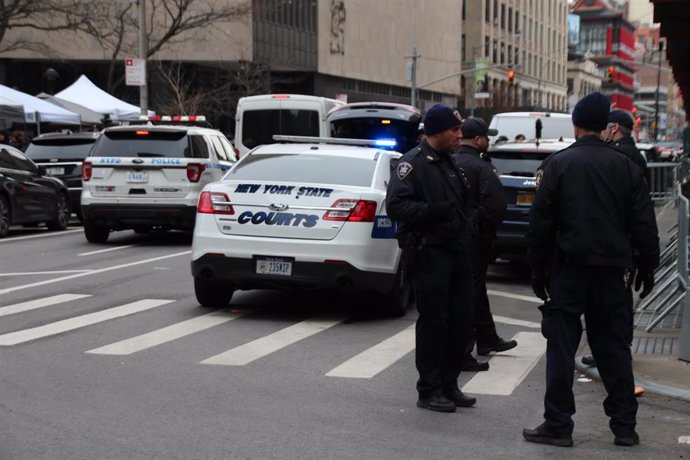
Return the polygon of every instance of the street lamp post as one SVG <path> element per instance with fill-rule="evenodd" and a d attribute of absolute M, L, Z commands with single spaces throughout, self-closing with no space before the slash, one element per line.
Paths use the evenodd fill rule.
<path fill-rule="evenodd" d="M 146 23 L 145 4 L 146 0 L 136 0 L 138 4 L 139 40 L 139 56 L 146 63 L 148 50 L 146 32 Z M 144 84 L 140 88 L 140 115 L 148 115 L 148 90 L 146 70 L 145 68 L 144 75 Z"/>
<path fill-rule="evenodd" d="M 661 40 L 658 47 L 659 53 L 658 65 L 657 70 L 657 83 L 655 99 L 655 106 L 654 127 L 654 131 L 653 138 L 656 142 L 658 140 L 659 128 L 659 101 L 660 83 L 660 79 L 662 59 L 664 46 Z"/>

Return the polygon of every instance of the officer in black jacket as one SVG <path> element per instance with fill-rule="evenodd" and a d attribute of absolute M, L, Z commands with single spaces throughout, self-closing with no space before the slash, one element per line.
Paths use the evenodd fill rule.
<path fill-rule="evenodd" d="M 606 129 L 601 132 L 601 137 L 627 156 L 643 171 L 644 176 L 648 184 L 650 179 L 646 161 L 643 155 L 636 146 L 634 139 L 632 138 L 633 124 L 632 116 L 622 110 L 614 110 L 610 112 Z"/>
<path fill-rule="evenodd" d="M 507 205 L 505 193 L 494 166 L 481 156 L 488 151 L 489 137 L 499 134 L 496 129 L 490 129 L 482 118 L 467 118 L 461 126 L 462 137 L 460 150 L 454 154 L 453 158 L 464 173 L 468 180 L 476 208 L 474 216 L 475 224 L 470 252 L 473 275 L 473 293 L 474 307 L 473 336 L 462 364 L 462 371 L 483 371 L 489 369 L 489 362 L 478 362 L 471 354 L 476 339 L 478 355 L 486 355 L 493 351 L 499 352 L 508 350 L 517 346 L 516 340 L 505 340 L 498 335 L 490 309 L 486 285 L 488 266 L 492 256 L 497 225 L 502 221 Z"/>
<path fill-rule="evenodd" d="M 415 292 L 419 315 L 416 326 L 416 366 L 419 373 L 417 388 L 419 394 L 418 407 L 441 412 L 454 412 L 457 407 L 468 407 L 475 404 L 476 398 L 464 395 L 459 389 L 457 381 L 460 371 L 460 363 L 466 349 L 472 322 L 472 285 L 471 270 L 467 251 L 472 203 L 466 179 L 452 161 L 451 154 L 459 145 L 461 117 L 459 113 L 442 104 L 437 104 L 428 110 L 424 122 L 427 138 L 416 147 L 404 154 L 392 173 L 388 187 L 386 203 L 389 216 L 398 223 L 398 239 L 403 252 L 403 258 Z"/>
<path fill-rule="evenodd" d="M 550 156 L 538 171 L 536 195 L 530 211 L 530 228 L 526 237 L 533 276 L 533 290 L 545 303 L 542 307 L 542 332 L 547 340 L 547 360 L 544 423 L 536 428 L 522 430 L 526 441 L 571 447 L 575 404 L 572 389 L 574 370 L 574 356 L 581 339 L 582 329 L 580 317 L 584 313 L 589 343 L 608 394 L 603 404 L 617 445 L 631 446 L 640 443 L 635 429 L 637 410 L 629 342 L 632 319 L 631 269 L 633 248 L 639 251 L 639 265 L 635 288 L 644 287 L 641 298 L 650 293 L 654 283 L 653 271 L 659 260 L 659 241 L 653 205 L 647 193 L 641 171 L 631 160 L 601 140 L 599 134 L 608 124 L 609 100 L 600 93 L 593 93 L 581 99 L 575 107 L 572 116 L 577 141 L 566 149 Z"/>

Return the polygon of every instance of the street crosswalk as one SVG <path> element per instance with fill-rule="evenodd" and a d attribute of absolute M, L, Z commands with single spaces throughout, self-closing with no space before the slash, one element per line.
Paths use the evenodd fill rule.
<path fill-rule="evenodd" d="M 282 350 L 294 352 L 297 344 L 319 334 L 323 334 L 347 321 L 346 317 L 329 317 L 325 315 L 305 319 L 298 322 L 199 361 L 203 365 L 228 366 L 246 366 Z M 388 332 L 372 332 L 383 335 L 377 343 L 365 348 L 353 343 L 351 357 L 340 363 L 336 363 L 324 376 L 330 378 L 357 379 L 372 379 L 389 369 L 415 349 L 415 324 L 401 321 L 396 323 L 405 326 L 391 331 L 390 324 L 384 329 Z M 545 352 L 545 341 L 539 332 L 521 331 L 515 337 L 520 345 L 508 353 L 495 356 L 491 359 L 491 371 L 479 373 L 466 384 L 463 390 L 475 394 L 510 395 L 534 367 Z M 236 327 L 227 323 L 258 313 L 227 309 L 207 313 L 137 335 L 121 337 L 121 340 L 82 351 L 92 355 L 109 355 L 128 356 L 221 326 Z M 0 347 L 11 347 L 30 343 L 42 339 L 57 336 L 109 321 L 148 311 L 167 311 L 154 309 L 176 302 L 170 299 L 142 299 L 117 306 L 106 306 L 100 310 L 27 328 L 0 334 Z M 0 316 L 5 316 L 26 314 L 42 308 L 59 308 L 72 302 L 89 299 L 91 309 L 96 298 L 87 294 L 64 293 L 35 299 L 0 307 Z M 495 321 L 530 329 L 539 328 L 537 323 L 497 316 Z"/>

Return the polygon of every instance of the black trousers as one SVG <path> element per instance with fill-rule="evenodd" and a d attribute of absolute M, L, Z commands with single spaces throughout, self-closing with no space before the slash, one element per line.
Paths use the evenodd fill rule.
<path fill-rule="evenodd" d="M 420 397 L 424 398 L 436 393 L 452 391 L 458 389 L 457 381 L 460 371 L 461 362 L 471 333 L 472 323 L 472 276 L 468 254 L 464 249 L 453 250 L 440 246 L 423 246 L 418 252 L 415 266 L 409 272 L 415 292 L 419 315 L 416 325 L 416 366 L 419 373 L 417 387 Z"/>
<path fill-rule="evenodd" d="M 468 348 L 468 353 L 471 353 L 475 341 L 481 345 L 489 345 L 495 342 L 499 339 L 491 311 L 487 292 L 486 281 L 489 263 L 492 253 L 492 240 L 485 238 L 476 238 L 473 242 L 471 249 L 471 260 L 473 280 L 474 326 L 472 336 Z"/>
<path fill-rule="evenodd" d="M 634 395 L 634 384 L 630 343 L 632 327 L 632 295 L 630 287 L 624 283 L 624 269 L 609 267 L 582 267 L 566 265 L 559 268 L 551 283 L 551 301 L 543 307 L 542 332 L 547 341 L 547 358 L 545 408 L 544 418 L 548 427 L 557 433 L 566 434 L 572 433 L 574 426 L 572 415 L 576 412 L 572 388 L 574 376 L 574 358 L 582 336 L 581 317 L 584 313 L 588 341 L 608 395 L 604 402 L 605 413 L 610 417 L 610 428 L 617 436 L 628 436 L 635 430 L 638 404 Z"/>

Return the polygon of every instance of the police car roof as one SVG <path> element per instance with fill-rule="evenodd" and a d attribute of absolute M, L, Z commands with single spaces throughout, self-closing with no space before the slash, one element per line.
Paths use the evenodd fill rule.
<path fill-rule="evenodd" d="M 541 151 L 548 153 L 559 151 L 568 147 L 576 140 L 574 139 L 541 139 L 538 145 L 535 140 L 525 141 L 510 141 L 494 144 L 489 150 L 489 152 L 514 151 Z"/>
<path fill-rule="evenodd" d="M 275 143 L 260 146 L 250 152 L 250 155 L 279 154 L 287 154 L 320 155 L 324 154 L 343 157 L 362 158 L 368 158 L 373 159 L 382 153 L 387 153 L 395 155 L 400 155 L 398 152 L 371 147 L 336 144 L 304 143 Z"/>
<path fill-rule="evenodd" d="M 199 126 L 189 125 L 159 125 L 147 124 L 139 124 L 123 126 L 117 126 L 109 127 L 103 130 L 104 132 L 121 131 L 144 130 L 150 131 L 171 132 L 179 132 L 179 131 L 199 133 L 218 133 L 218 130 Z"/>

